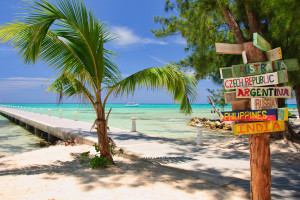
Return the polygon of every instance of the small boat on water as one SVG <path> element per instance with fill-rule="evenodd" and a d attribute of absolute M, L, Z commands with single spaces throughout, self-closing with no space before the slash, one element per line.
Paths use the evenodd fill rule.
<path fill-rule="evenodd" d="M 138 107 L 139 105 L 139 104 L 132 102 L 124 104 L 124 106 L 129 107 Z"/>

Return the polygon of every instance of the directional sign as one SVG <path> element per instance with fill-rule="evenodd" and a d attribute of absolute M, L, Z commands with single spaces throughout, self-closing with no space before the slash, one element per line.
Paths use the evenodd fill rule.
<path fill-rule="evenodd" d="M 241 111 L 234 111 L 222 112 L 223 118 L 220 120 L 225 121 L 273 121 L 277 120 L 277 109 L 266 109 L 264 110 L 259 110 Z"/>
<path fill-rule="evenodd" d="M 257 33 L 254 33 L 253 36 L 253 42 L 254 46 L 255 46 L 263 51 L 267 51 L 271 50 L 271 45 L 261 36 Z"/>
<path fill-rule="evenodd" d="M 288 59 L 286 60 L 272 61 L 255 63 L 247 64 L 234 65 L 231 67 L 220 68 L 220 72 L 221 76 L 222 79 L 227 78 L 239 77 L 244 76 L 255 75 L 269 73 L 284 70 L 290 71 L 299 70 L 299 68 L 298 59 Z"/>
<path fill-rule="evenodd" d="M 276 98 L 251 98 L 251 110 L 269 109 L 279 108 L 278 107 L 278 102 Z"/>
<path fill-rule="evenodd" d="M 233 65 L 232 68 L 233 77 L 237 77 L 253 75 L 257 75 L 262 74 L 269 73 L 282 70 L 289 70 L 287 71 L 299 70 L 299 68 L 298 59 L 288 59 L 286 60 L 273 61 L 265 62 L 255 63 L 240 65 Z"/>
<path fill-rule="evenodd" d="M 240 44 L 236 44 L 220 43 L 215 43 L 215 45 L 216 53 L 225 54 L 235 54 L 242 55 L 243 47 L 244 46 Z"/>
<path fill-rule="evenodd" d="M 291 87 L 249 87 L 245 88 L 237 88 L 236 91 L 236 98 L 245 98 L 264 97 L 283 98 L 290 98 L 291 96 Z"/>
<path fill-rule="evenodd" d="M 277 72 L 259 75 L 246 77 L 234 78 L 228 79 L 224 79 L 224 83 L 225 89 L 232 89 L 240 87 L 253 86 L 258 86 L 273 85 L 281 83 L 284 83 L 288 81 L 287 75 L 287 71 L 285 70 L 281 71 L 279 71 Z"/>
<path fill-rule="evenodd" d="M 273 49 L 269 51 L 265 52 L 266 57 L 268 61 L 274 61 L 282 59 L 282 52 L 280 47 Z"/>
<path fill-rule="evenodd" d="M 288 109 L 286 108 L 280 108 L 278 109 L 266 109 L 258 110 L 238 111 L 230 111 L 222 112 L 222 116 L 221 120 L 224 121 L 269 121 L 282 120 L 287 121 L 288 119 Z"/>
<path fill-rule="evenodd" d="M 246 123 L 242 123 L 233 125 L 233 129 L 234 135 L 250 134 L 261 133 L 272 132 L 283 131 L 285 130 L 285 126 L 284 121 L 280 121 L 268 121 L 262 122 Z"/>
<path fill-rule="evenodd" d="M 220 73 L 221 79 L 228 78 L 232 78 L 233 77 L 232 68 L 233 67 L 227 67 L 225 68 L 220 68 Z"/>

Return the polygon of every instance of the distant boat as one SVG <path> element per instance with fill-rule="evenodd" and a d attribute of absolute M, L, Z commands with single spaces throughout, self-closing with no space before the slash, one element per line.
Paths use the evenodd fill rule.
<path fill-rule="evenodd" d="M 139 104 L 132 102 L 124 104 L 124 106 L 129 107 L 139 107 Z"/>

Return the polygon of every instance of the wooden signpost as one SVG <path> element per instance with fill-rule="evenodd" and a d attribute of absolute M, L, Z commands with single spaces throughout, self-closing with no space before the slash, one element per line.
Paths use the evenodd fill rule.
<path fill-rule="evenodd" d="M 232 104 L 232 112 L 223 112 L 222 117 L 222 121 L 241 121 L 240 123 L 233 125 L 233 131 L 235 135 L 248 134 L 250 155 L 251 177 L 250 189 L 251 199 L 262 199 L 271 200 L 271 194 L 270 190 L 271 186 L 271 169 L 269 141 L 270 137 L 269 132 L 285 131 L 285 125 L 284 120 L 288 119 L 288 108 L 278 108 L 278 98 L 287 98 L 291 96 L 291 87 L 252 87 L 255 86 L 262 86 L 275 85 L 287 82 L 287 71 L 299 70 L 298 59 L 281 60 L 282 56 L 281 48 L 272 49 L 270 44 L 262 37 L 258 33 L 253 33 L 253 42 L 246 42 L 242 44 L 232 44 L 216 43 L 216 53 L 237 54 L 242 55 L 244 64 L 236 65 L 229 67 L 221 68 L 220 73 L 221 77 L 224 81 L 225 89 L 229 90 L 236 89 L 236 92 L 225 92 L 225 102 Z M 257 122 L 248 123 L 245 121 L 255 121 Z"/>
<path fill-rule="evenodd" d="M 269 51 L 265 52 L 265 55 L 268 61 L 274 61 L 282 59 L 282 54 L 281 47 L 280 47 L 273 49 Z"/>
<path fill-rule="evenodd" d="M 265 52 L 268 51 L 272 50 L 271 49 L 271 45 L 262 37 L 257 33 L 254 33 L 253 36 L 253 42 L 254 46 L 255 46 Z"/>
<path fill-rule="evenodd" d="M 237 88 L 236 91 L 236 98 L 247 98 L 264 97 L 269 98 L 267 97 L 280 98 L 291 98 L 291 87 L 247 87 L 245 88 Z"/>
<path fill-rule="evenodd" d="M 216 53 L 227 54 L 234 54 L 241 55 L 243 50 L 243 46 L 239 44 L 235 44 L 219 43 L 215 43 L 215 45 Z"/>
<path fill-rule="evenodd" d="M 273 85 L 281 83 L 284 83 L 288 81 L 287 75 L 287 71 L 286 70 L 282 70 L 284 71 L 281 71 L 270 73 L 252 76 L 246 77 L 232 78 L 228 79 L 224 79 L 224 83 L 225 89 L 234 89 L 239 87 L 254 86 L 260 86 Z"/>
<path fill-rule="evenodd" d="M 278 109 L 265 109 L 259 110 L 239 111 L 232 111 L 222 112 L 222 116 L 221 120 L 224 121 L 269 121 L 282 120 L 287 121 L 288 119 L 288 109 L 284 108 L 280 108 Z"/>
<path fill-rule="evenodd" d="M 263 122 L 246 123 L 242 123 L 233 125 L 233 129 L 234 135 L 251 134 L 265 133 L 270 132 L 274 132 L 283 131 L 285 130 L 285 126 L 284 121 L 267 121 Z M 263 156 L 265 155 L 260 155 Z"/>
<path fill-rule="evenodd" d="M 227 78 L 255 75 L 269 73 L 278 71 L 283 70 L 292 71 L 299 70 L 299 64 L 297 59 L 286 59 L 288 60 L 270 61 L 266 62 L 262 62 L 247 64 L 234 65 L 231 67 L 220 68 L 220 72 L 221 76 L 222 79 Z"/>
<path fill-rule="evenodd" d="M 276 98 L 251 98 L 251 107 L 250 105 L 251 110 L 270 109 L 277 108 L 278 108 L 278 102 Z"/>

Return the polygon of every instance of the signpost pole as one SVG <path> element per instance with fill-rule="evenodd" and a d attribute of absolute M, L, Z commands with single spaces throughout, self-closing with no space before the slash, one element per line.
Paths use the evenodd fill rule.
<path fill-rule="evenodd" d="M 251 172 L 250 193 L 252 200 L 256 199 L 263 200 L 271 200 L 271 191 L 270 193 L 271 185 L 271 171 L 270 152 L 270 148 L 269 144 L 270 138 L 270 133 L 263 133 L 259 134 L 249 134 L 249 139 L 250 161 Z M 247 55 L 248 63 L 261 62 L 266 61 L 264 54 L 261 50 L 255 47 L 252 42 L 248 42 L 243 44 L 244 49 Z"/>

